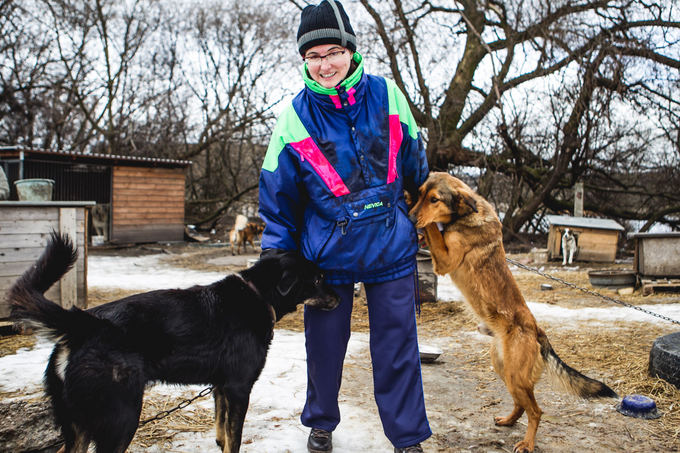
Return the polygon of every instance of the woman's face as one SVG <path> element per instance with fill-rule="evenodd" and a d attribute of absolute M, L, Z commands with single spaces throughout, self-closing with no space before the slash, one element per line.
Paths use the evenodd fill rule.
<path fill-rule="evenodd" d="M 336 44 L 323 44 L 311 48 L 306 51 L 304 58 L 307 63 L 307 67 L 311 78 L 326 88 L 333 88 L 340 84 L 347 75 L 349 71 L 353 53 L 349 50 Z"/>

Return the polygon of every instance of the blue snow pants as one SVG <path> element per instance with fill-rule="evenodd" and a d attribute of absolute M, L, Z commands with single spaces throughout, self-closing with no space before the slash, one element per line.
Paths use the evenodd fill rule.
<path fill-rule="evenodd" d="M 373 367 L 374 393 L 385 434 L 395 447 L 401 448 L 421 442 L 432 435 L 426 415 L 416 330 L 415 307 L 415 279 L 412 275 L 399 279 L 381 283 L 365 284 L 370 324 L 370 349 Z M 301 423 L 308 427 L 333 431 L 340 422 L 338 399 L 344 359 L 350 334 L 351 315 L 353 304 L 353 284 L 331 286 L 341 298 L 340 306 L 328 312 L 306 306 L 304 319 L 306 340 L 308 381 L 306 403 L 301 416 Z"/>

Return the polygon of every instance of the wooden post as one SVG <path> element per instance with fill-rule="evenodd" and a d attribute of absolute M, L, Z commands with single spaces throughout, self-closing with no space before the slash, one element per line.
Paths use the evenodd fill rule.
<path fill-rule="evenodd" d="M 67 309 L 72 307 L 77 304 L 77 276 L 76 265 L 69 272 L 65 274 L 61 281 L 60 287 L 61 295 L 61 306 Z M 59 225 L 60 233 L 68 235 L 74 243 L 77 239 L 76 222 L 76 208 L 59 208 Z"/>
<path fill-rule="evenodd" d="M 574 217 L 583 217 L 584 213 L 584 182 L 577 182 L 574 187 L 575 192 L 574 193 Z"/>

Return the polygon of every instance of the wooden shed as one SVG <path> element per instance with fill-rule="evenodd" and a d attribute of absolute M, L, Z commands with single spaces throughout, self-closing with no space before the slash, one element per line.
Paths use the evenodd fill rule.
<path fill-rule="evenodd" d="M 659 277 L 664 278 L 669 277 L 680 278 L 680 232 L 662 232 L 658 233 L 639 233 L 631 234 L 629 237 L 635 240 L 635 249 L 634 268 L 637 274 L 642 277 Z"/>
<path fill-rule="evenodd" d="M 98 206 L 92 211 L 104 213 L 99 218 L 104 225 L 104 235 L 110 243 L 137 243 L 163 241 L 181 241 L 184 237 L 185 172 L 191 161 L 143 157 L 137 157 L 31 149 L 16 147 L 0 147 L 0 165 L 4 166 L 12 190 L 11 199 L 17 200 L 13 181 L 28 178 L 47 178 L 55 181 L 53 201 L 75 201 L 94 200 Z"/>
<path fill-rule="evenodd" d="M 79 254 L 75 267 L 46 293 L 49 299 L 59 303 L 66 308 L 73 306 L 84 308 L 87 302 L 87 211 L 95 202 L 34 202 L 0 201 L 0 320 L 9 316 L 9 307 L 6 298 L 7 291 L 20 275 L 33 264 L 43 251 L 51 230 L 67 234 L 73 239 L 79 250 Z"/>
<path fill-rule="evenodd" d="M 603 262 L 614 262 L 618 246 L 619 236 L 625 230 L 622 226 L 613 220 L 609 219 L 549 215 L 545 217 L 549 223 L 548 248 L 548 259 L 562 259 L 561 239 L 565 229 L 569 228 L 576 236 L 578 250 L 574 258 L 580 261 Z"/>

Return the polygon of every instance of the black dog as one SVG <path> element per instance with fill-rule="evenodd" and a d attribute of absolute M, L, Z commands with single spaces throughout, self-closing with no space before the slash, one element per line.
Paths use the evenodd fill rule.
<path fill-rule="evenodd" d="M 45 251 L 33 267 L 24 273 L 9 291 L 12 319 L 44 329 L 57 341 L 45 373 L 46 390 L 52 402 L 57 423 L 61 428 L 67 453 L 85 453 L 91 440 L 95 443 L 97 452 L 124 452 L 138 428 L 145 384 L 155 381 L 182 384 L 212 384 L 214 388 L 217 442 L 228 453 L 239 452 L 243 424 L 252 387 L 262 370 L 273 334 L 273 323 L 302 303 L 325 309 L 335 308 L 339 301 L 337 295 L 324 285 L 322 274 L 314 264 L 292 254 L 263 258 L 252 267 L 207 286 L 196 286 L 183 290 L 160 290 L 131 296 L 84 311 L 76 308 L 66 310 L 44 297 L 44 292 L 64 275 L 75 261 L 77 253 L 69 238 L 53 233 Z"/>

